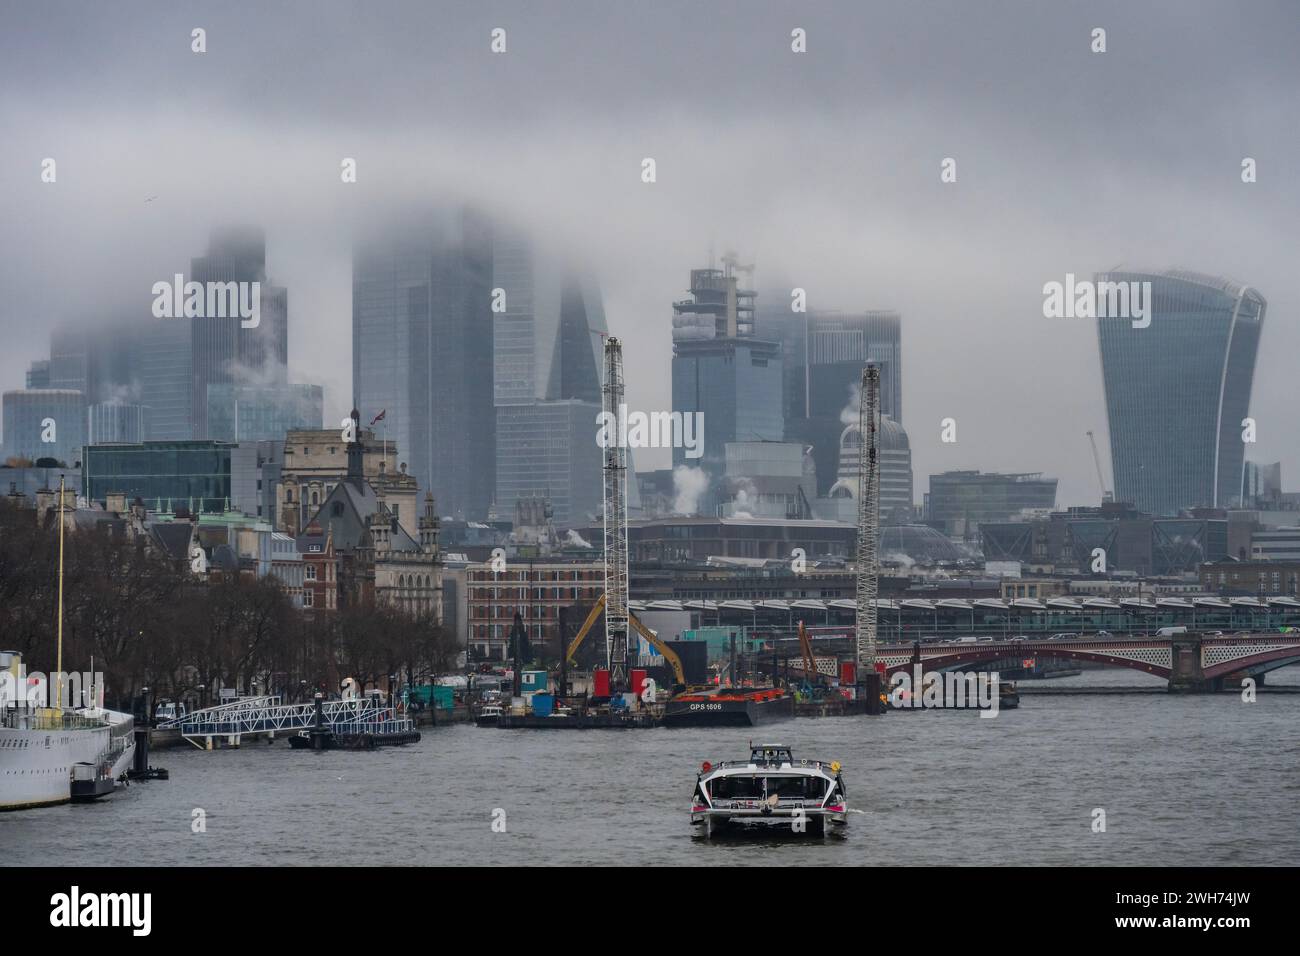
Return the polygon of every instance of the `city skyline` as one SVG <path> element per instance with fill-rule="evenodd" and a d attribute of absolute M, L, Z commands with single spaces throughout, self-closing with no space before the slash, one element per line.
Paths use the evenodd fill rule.
<path fill-rule="evenodd" d="M 669 409 L 670 303 L 683 297 L 686 271 L 731 246 L 755 266 L 760 290 L 805 289 L 810 311 L 894 310 L 902 315 L 909 372 L 902 391 L 920 498 L 926 475 L 957 469 L 1040 471 L 1060 478 L 1059 505 L 1095 503 L 1099 497 L 1086 431 L 1095 431 L 1109 484 L 1110 446 L 1094 322 L 1042 317 L 1042 284 L 1114 268 L 1185 268 L 1238 278 L 1266 295 L 1273 317 L 1261 348 L 1250 410 L 1260 425 L 1251 460 L 1281 462 L 1284 475 L 1300 473 L 1300 422 L 1291 415 L 1288 358 L 1300 344 L 1288 251 L 1299 197 L 1283 158 L 1300 154 L 1282 90 L 1295 87 L 1294 22 L 1269 5 L 1244 21 L 1213 5 L 1174 20 L 1118 4 L 1098 6 L 1112 43 L 1104 56 L 1088 50 L 1089 20 L 1070 25 L 1017 5 L 978 14 L 953 4 L 936 20 L 905 10 L 800 12 L 815 57 L 790 62 L 788 14 L 757 5 L 746 18 L 711 12 L 728 39 L 709 74 L 713 115 L 681 116 L 688 90 L 657 57 L 697 61 L 699 37 L 677 35 L 667 14 L 640 13 L 616 25 L 585 18 L 581 4 L 551 15 L 511 10 L 511 52 L 494 60 L 480 54 L 479 23 L 460 23 L 442 70 L 469 92 L 422 115 L 409 91 L 382 85 L 402 123 L 375 126 L 364 119 L 370 90 L 350 70 L 346 31 L 270 10 L 256 35 L 225 44 L 241 22 L 236 12 L 203 11 L 213 50 L 276 76 L 260 101 L 241 96 L 187 42 L 193 16 L 184 6 L 165 12 L 134 40 L 105 13 L 78 10 L 77 18 L 114 43 L 161 46 L 177 89 L 146 89 L 128 57 L 109 65 L 66 30 L 67 10 L 38 19 L 17 11 L 30 43 L 5 46 L 4 71 L 46 88 L 45 113 L 5 94 L 0 119 L 21 132 L 0 146 L 0 182 L 15 213 L 0 224 L 0 282 L 8 293 L 0 329 L 20 344 L 0 357 L 0 383 L 15 389 L 44 346 L 29 328 L 141 308 L 151 283 L 182 270 L 215 224 L 250 220 L 266 228 L 269 273 L 294 296 L 288 378 L 325 385 L 327 421 L 351 408 L 350 267 L 354 236 L 388 204 L 422 198 L 472 202 L 543 231 L 600 279 L 610 331 L 626 341 L 629 403 L 644 410 Z M 328 100 L 286 75 L 269 51 L 291 27 L 296 41 L 318 47 Z M 1228 42 L 1254 50 L 1240 82 L 1252 84 L 1246 102 L 1193 67 Z M 1029 90 L 1002 49 L 1025 44 L 1069 52 Z M 1117 101 L 1122 153 L 1096 148 L 1079 124 Z M 575 68 L 556 53 L 574 42 L 588 55 L 581 72 L 610 82 L 584 85 L 583 106 L 554 95 Z M 189 83 L 202 87 L 214 110 L 201 129 L 181 107 Z M 428 65 L 418 49 L 389 33 L 397 76 Z M 1193 117 L 1213 148 L 1169 151 Z M 639 470 L 668 466 L 668 456 L 650 448 L 637 457 Z M 272 153 L 261 146 L 287 121 L 296 135 Z M 217 136 L 224 148 L 208 159 L 185 145 Z M 69 58 L 58 69 L 31 55 L 45 44 Z M 436 23 L 437 6 L 408 11 L 413 25 Z M 59 160 L 57 183 L 40 182 L 40 160 Z M 1244 156 L 1259 160 L 1258 182 L 1240 181 Z M 657 182 L 639 181 L 643 157 L 658 159 Z M 339 182 L 342 158 L 357 160 L 357 183 Z M 941 420 L 957 419 L 958 442 L 940 442 Z M 530 146 L 519 156 L 497 148 L 503 134 Z M 129 146 L 146 134 L 153 150 L 143 165 Z M 957 182 L 940 183 L 943 158 L 957 159 Z M 915 67 L 897 57 L 906 47 L 930 51 Z M 733 65 L 761 67 L 758 83 L 736 77 Z M 142 126 L 121 103 L 152 110 Z M 99 68 L 92 94 L 81 83 L 91 65 Z M 1135 59 L 1158 42 L 1160 61 Z M 924 123 L 909 96 L 927 104 Z M 541 65 L 560 76 L 539 83 Z M 74 282 L 60 269 L 78 262 Z"/>

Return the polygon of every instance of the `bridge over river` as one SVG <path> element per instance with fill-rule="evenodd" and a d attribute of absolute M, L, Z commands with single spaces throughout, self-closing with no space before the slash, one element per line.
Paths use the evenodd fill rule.
<path fill-rule="evenodd" d="M 1171 691 L 1215 691 L 1249 676 L 1262 685 L 1264 673 L 1300 661 L 1300 632 L 1256 633 L 1229 636 L 1187 633 L 1164 637 L 988 640 L 945 642 L 917 642 L 910 644 L 884 644 L 877 647 L 877 660 L 885 665 L 887 677 L 899 671 L 909 671 L 919 662 L 925 671 L 955 669 L 1010 659 L 1029 659 L 1086 662 L 1134 669 L 1167 679 Z"/>

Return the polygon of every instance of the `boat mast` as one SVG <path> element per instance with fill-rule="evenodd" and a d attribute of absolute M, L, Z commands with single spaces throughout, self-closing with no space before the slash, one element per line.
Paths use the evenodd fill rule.
<path fill-rule="evenodd" d="M 57 652 L 56 672 L 53 676 L 56 684 L 56 699 L 55 708 L 61 711 L 62 705 L 61 695 L 62 687 L 62 651 L 64 575 L 64 526 L 63 515 L 65 480 L 62 474 L 60 480 L 58 507 L 59 550 L 58 587 Z"/>

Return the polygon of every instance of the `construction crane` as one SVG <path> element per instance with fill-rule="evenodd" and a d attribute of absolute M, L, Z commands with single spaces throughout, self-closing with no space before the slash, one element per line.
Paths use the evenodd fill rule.
<path fill-rule="evenodd" d="M 604 507 L 604 603 L 607 663 L 610 680 L 610 693 L 616 695 L 628 691 L 628 552 L 626 518 L 627 450 L 620 434 L 603 449 Z M 605 421 L 621 421 L 620 410 L 624 402 L 624 382 L 621 341 L 612 335 L 604 343 L 605 372 L 602 394 Z"/>
<path fill-rule="evenodd" d="M 811 639 L 806 630 L 804 622 L 800 620 L 798 627 L 798 639 L 803 662 L 806 680 L 811 680 L 816 673 L 816 664 Z"/>
<path fill-rule="evenodd" d="M 1106 489 L 1097 448 L 1093 432 L 1089 429 L 1086 433 L 1091 445 L 1091 449 L 1102 498 L 1103 503 L 1112 501 L 1113 495 Z"/>
<path fill-rule="evenodd" d="M 858 530 L 856 576 L 856 635 L 858 680 L 862 681 L 866 673 L 874 670 L 876 661 L 877 609 L 879 566 L 878 548 L 879 530 L 879 473 L 878 444 L 880 429 L 880 366 L 868 364 L 862 372 L 859 417 L 860 448 L 858 502 Z"/>
<path fill-rule="evenodd" d="M 661 640 L 634 615 L 629 612 L 627 616 L 628 623 L 660 653 L 673 672 L 676 684 L 674 692 L 687 688 L 684 668 L 679 656 Z M 606 596 L 602 595 L 593 607 L 580 629 L 566 649 L 566 662 L 571 661 L 606 606 Z"/>

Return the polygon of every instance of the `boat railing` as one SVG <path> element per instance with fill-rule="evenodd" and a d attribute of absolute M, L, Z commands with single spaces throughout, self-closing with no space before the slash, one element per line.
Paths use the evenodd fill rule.
<path fill-rule="evenodd" d="M 397 718 L 380 721 L 370 721 L 344 722 L 331 724 L 329 728 L 335 735 L 370 734 L 385 734 L 406 733 L 414 730 L 414 722 L 408 718 Z"/>
<path fill-rule="evenodd" d="M 21 729 L 43 731 L 98 729 L 108 726 L 104 720 L 85 716 L 52 708 L 6 708 L 0 708 L 0 726 L 10 729 Z"/>
<path fill-rule="evenodd" d="M 818 769 L 831 772 L 831 761 L 801 759 L 799 760 L 784 761 L 780 763 L 759 761 L 739 760 L 723 761 L 712 765 L 712 769 L 737 768 L 746 768 L 753 767 L 757 770 L 779 770 L 784 767 L 788 767 L 792 769 Z"/>

